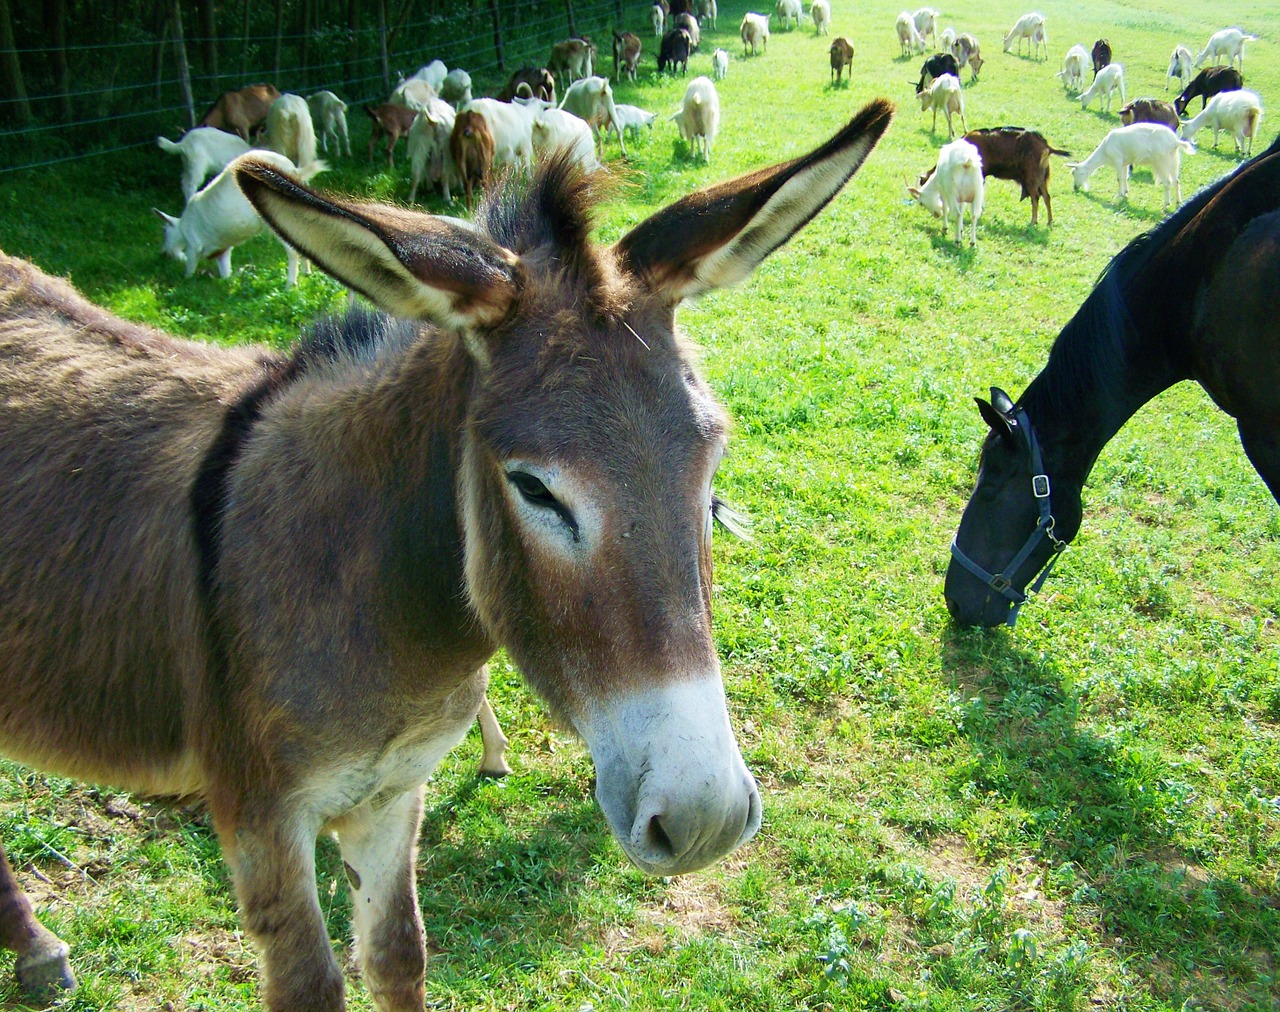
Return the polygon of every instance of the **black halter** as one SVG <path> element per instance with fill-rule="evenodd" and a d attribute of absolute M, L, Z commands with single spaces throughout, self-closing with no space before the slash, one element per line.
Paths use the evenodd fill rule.
<path fill-rule="evenodd" d="M 952 557 L 989 587 L 1008 599 L 1012 605 L 1005 624 L 1014 628 L 1019 610 L 1030 594 L 1039 592 L 1058 557 L 1068 546 L 1054 534 L 1055 522 L 1051 509 L 1049 477 L 1044 471 L 1040 448 L 1032 425 L 1024 409 L 1019 407 L 1014 410 L 1013 427 L 1023 432 L 1029 449 L 1032 491 L 1037 502 L 1039 517 L 1037 524 L 1022 547 L 1000 574 L 992 574 L 964 554 L 954 538 L 950 549 Z M 1047 538 L 1053 545 L 1053 553 L 1028 592 L 1020 591 L 1011 583 L 1017 571 L 1038 546 L 1041 541 Z"/>

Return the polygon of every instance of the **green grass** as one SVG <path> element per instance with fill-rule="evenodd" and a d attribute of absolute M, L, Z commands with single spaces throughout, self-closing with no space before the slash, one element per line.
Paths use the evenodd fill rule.
<path fill-rule="evenodd" d="M 920 59 L 899 59 L 892 27 L 898 4 L 835 4 L 832 28 L 857 46 L 852 85 L 828 85 L 827 42 L 808 29 L 773 35 L 767 56 L 744 60 L 734 31 L 745 6 L 726 3 L 690 73 L 706 73 L 715 44 L 734 56 L 720 91 L 724 121 L 710 168 L 693 161 L 664 120 L 618 169 L 629 183 L 600 215 L 605 242 L 689 189 L 810 150 L 877 94 L 899 102 L 897 121 L 847 192 L 743 286 L 682 310 L 683 328 L 706 348 L 704 371 L 736 421 L 719 491 L 755 518 L 755 541 L 717 543 L 717 636 L 740 744 L 765 793 L 765 825 L 756 841 L 714 870 L 677 880 L 651 881 L 627 865 L 592 802 L 590 758 L 555 728 L 507 664 L 496 665 L 492 700 L 513 742 L 508 782 L 476 782 L 477 734 L 445 762 L 429 792 L 419 886 L 432 953 L 428 996 L 437 1009 L 591 1010 L 1122 1009 L 1274 1009 L 1280 1000 L 1276 961 L 1280 943 L 1280 512 L 1240 450 L 1231 421 L 1188 384 L 1144 408 L 1106 448 L 1088 484 L 1082 533 L 1015 630 L 961 631 L 950 626 L 940 596 L 948 543 L 970 490 L 983 426 L 970 400 L 993 383 L 1020 393 L 1109 257 L 1160 218 L 1161 194 L 1140 168 L 1123 207 L 1105 170 L 1079 195 L 1055 161 L 1055 226 L 1033 228 L 1012 184 L 991 181 L 977 249 L 955 247 L 935 220 L 903 202 L 903 178 L 930 166 L 937 143 L 911 92 Z M 0 784 L 0 835 L 49 925 L 71 944 L 83 988 L 64 1008 L 236 1009 L 256 1006 L 255 970 L 211 831 L 197 812 L 175 812 L 11 768 Z M 339 286 L 315 273 L 286 293 L 280 245 L 263 237 L 234 252 L 235 277 L 186 279 L 161 253 L 151 206 L 178 209 L 177 163 L 150 152 L 5 179 L 0 194 L 0 246 L 74 280 L 92 299 L 128 317 L 210 340 L 288 342 L 304 322 L 344 301 Z M 981 82 L 965 87 L 968 126 L 1025 124 L 1082 158 L 1117 121 L 1066 98 L 1053 74 L 1069 45 L 1109 36 L 1132 96 L 1161 95 L 1169 51 L 1235 23 L 1262 37 L 1247 48 L 1246 82 L 1280 111 L 1280 10 L 1267 3 L 1046 2 L 1052 59 L 1044 63 L 1000 53 L 1000 36 L 1026 7 L 1001 1 L 945 11 L 942 22 L 978 35 L 987 58 Z M 357 161 L 339 163 L 323 185 L 381 199 L 405 199 L 407 178 Z M 642 81 L 618 87 L 618 98 L 665 113 L 675 108 L 686 82 L 653 79 L 653 37 L 646 33 Z M 337 947 L 348 954 L 348 908 L 335 849 L 321 845 L 321 895 Z M 1184 196 L 1236 164 L 1201 134 L 1201 152 L 1183 162 Z M 14 986 L 0 982 L 0 1007 L 20 1007 Z M 371 1007 L 353 972 L 351 1007 Z M 0 979 L 11 979 L 12 957 L 0 953 Z M 1269 113 L 1259 147 L 1276 133 Z"/>

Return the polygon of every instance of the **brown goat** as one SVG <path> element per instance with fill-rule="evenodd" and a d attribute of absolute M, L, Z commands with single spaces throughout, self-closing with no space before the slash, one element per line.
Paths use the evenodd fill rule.
<path fill-rule="evenodd" d="M 382 136 L 387 137 L 386 150 L 389 168 L 394 168 L 393 153 L 399 139 L 407 136 L 417 114 L 415 110 L 398 104 L 386 103 L 377 106 L 364 106 L 364 111 L 372 119 L 372 126 L 368 144 L 367 160 L 372 162 L 375 145 Z"/>
<path fill-rule="evenodd" d="M 255 129 L 264 123 L 271 106 L 282 94 L 271 84 L 256 84 L 234 91 L 226 92 L 218 98 L 197 124 L 198 127 L 211 127 L 237 134 L 247 143 L 251 141 L 251 135 Z"/>
<path fill-rule="evenodd" d="M 638 36 L 630 32 L 614 32 L 614 76 L 616 81 L 621 81 L 623 73 L 631 82 L 636 80 L 638 63 L 642 49 L 642 43 Z"/>
<path fill-rule="evenodd" d="M 1108 39 L 1097 39 L 1094 44 L 1091 51 L 1091 58 L 1095 80 L 1102 68 L 1113 62 L 1111 46 Z"/>
<path fill-rule="evenodd" d="M 851 42 L 845 37 L 841 36 L 832 41 L 829 51 L 831 75 L 836 85 L 841 82 L 844 67 L 849 67 L 851 82 L 852 74 L 851 66 L 854 53 L 854 48 Z"/>
<path fill-rule="evenodd" d="M 521 95 L 521 85 L 525 85 L 530 96 L 556 105 L 556 85 L 555 78 L 547 68 L 524 66 L 512 74 L 504 88 L 495 96 L 498 100 L 509 102 Z"/>
<path fill-rule="evenodd" d="M 563 88 L 577 79 L 593 75 L 597 48 L 589 40 L 575 37 L 553 45 L 546 67 Z"/>
<path fill-rule="evenodd" d="M 1048 188 L 1051 155 L 1070 156 L 1070 152 L 1053 148 L 1039 132 L 1015 127 L 1002 127 L 974 130 L 964 134 L 963 139 L 973 144 L 980 151 L 983 175 L 1018 182 L 1022 191 L 1020 200 L 1032 198 L 1032 225 L 1038 224 L 1038 200 L 1043 197 L 1048 215 L 1048 224 L 1052 224 L 1051 200 Z M 932 174 L 934 169 L 930 168 L 921 178 L 922 185 Z"/>
<path fill-rule="evenodd" d="M 1177 134 L 1181 126 L 1178 114 L 1170 102 L 1148 98 L 1139 98 L 1128 103 L 1119 110 L 1119 117 L 1122 125 L 1128 126 L 1134 123 L 1147 122 L 1166 125 Z"/>
<path fill-rule="evenodd" d="M 450 153 L 463 183 L 466 206 L 469 212 L 473 205 L 473 186 L 487 186 L 493 163 L 495 147 L 494 139 L 485 118 L 479 112 L 463 111 L 458 113 L 449 141 Z"/>
<path fill-rule="evenodd" d="M 359 312 L 321 326 L 289 356 L 264 347 L 222 347 L 181 340 L 112 317 L 29 264 L 0 255 L 0 498 L 6 511 L 0 529 L 0 753 L 51 771 L 141 792 L 204 799 L 232 877 L 245 930 L 259 948 L 268 1012 L 341 1012 L 344 973 L 333 953 L 314 874 L 317 835 L 336 835 L 351 894 L 354 951 L 379 1012 L 424 1009 L 426 952 L 414 872 L 426 779 L 477 718 L 487 681 L 486 661 L 500 646 L 593 755 L 596 799 L 621 849 L 649 875 L 676 875 L 709 865 L 753 837 L 761 822 L 760 795 L 732 731 L 712 628 L 712 518 L 726 515 L 711 487 L 730 427 L 674 321 L 680 303 L 742 280 L 840 193 L 888 128 L 893 105 L 876 100 L 815 151 L 690 195 L 644 219 L 608 248 L 593 243 L 593 182 L 568 157 L 550 158 L 530 181 L 514 180 L 474 224 L 315 192 L 247 153 L 232 170 L 244 195 L 275 231 L 329 273 L 397 317 Z M 37 922 L 0 850 L 0 945 L 16 950 L 21 983 L 45 991 L 74 985 L 64 944 Z"/>

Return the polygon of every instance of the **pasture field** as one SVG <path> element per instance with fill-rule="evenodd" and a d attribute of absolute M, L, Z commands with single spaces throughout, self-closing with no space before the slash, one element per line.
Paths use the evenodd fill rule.
<path fill-rule="evenodd" d="M 491 692 L 516 772 L 504 782 L 477 781 L 478 732 L 445 761 L 428 791 L 418 882 L 430 948 L 429 1007 L 462 1010 L 998 1010 L 1003 1009 L 1266 1010 L 1280 1003 L 1280 511 L 1242 454 L 1231 422 L 1190 384 L 1173 389 L 1140 411 L 1104 451 L 1087 486 L 1083 531 L 1014 630 L 964 631 L 951 626 L 941 595 L 948 545 L 972 487 L 983 425 L 971 400 L 996 383 L 1017 397 L 1111 255 L 1162 217 L 1150 170 L 1135 169 L 1128 205 L 1115 206 L 1115 175 L 1103 169 L 1082 194 L 1054 159 L 1054 227 L 1033 227 L 1012 183 L 990 180 L 977 248 L 957 247 L 928 214 L 904 203 L 903 179 L 930 166 L 938 143 L 912 94 L 921 58 L 900 59 L 892 25 L 899 8 L 882 0 L 833 0 L 833 29 L 857 47 L 850 86 L 828 85 L 827 39 L 806 28 L 773 34 L 766 55 L 745 60 L 735 31 L 745 5 L 730 0 L 689 71 L 709 74 L 712 47 L 732 53 L 711 166 L 692 161 L 665 120 L 615 168 L 625 184 L 600 213 L 599 238 L 610 242 L 652 210 L 696 187 L 810 150 L 875 95 L 898 102 L 897 120 L 848 190 L 746 284 L 681 310 L 683 329 L 705 348 L 704 372 L 736 421 L 717 491 L 755 519 L 753 542 L 718 535 L 715 619 L 730 705 L 746 761 L 761 782 L 766 818 L 758 839 L 710 872 L 652 881 L 627 864 L 593 802 L 591 760 L 499 660 Z M 249 1009 L 257 1006 L 255 955 L 239 932 L 229 880 L 204 815 L 4 766 L 0 780 L 0 837 L 48 925 L 70 943 L 82 987 L 63 1009 Z M 285 292 L 280 245 L 263 237 L 234 252 L 234 278 L 193 277 L 162 256 L 152 206 L 179 210 L 178 162 L 149 150 L 0 179 L 0 247 L 71 279 L 93 300 L 127 317 L 207 340 L 288 342 L 314 316 L 344 305 L 340 287 L 316 272 Z M 1265 2 L 1046 0 L 1050 60 L 1001 53 L 1000 36 L 1031 4 L 992 0 L 943 6 L 941 23 L 978 36 L 987 66 L 965 93 L 968 126 L 1025 125 L 1082 159 L 1118 119 L 1068 98 L 1053 75 L 1070 44 L 1109 37 L 1132 96 L 1161 96 L 1169 52 L 1180 41 L 1197 53 L 1214 29 L 1236 24 L 1261 38 L 1247 45 L 1244 76 L 1268 109 L 1256 150 L 1280 127 L 1280 6 Z M 670 113 L 686 82 L 656 78 L 646 5 L 628 4 L 628 21 L 645 43 L 640 82 L 617 87 L 619 100 Z M 407 157 L 393 173 L 357 159 L 335 161 L 317 185 L 380 199 L 405 200 Z M 335 845 L 320 843 L 321 897 L 338 951 L 349 958 L 349 908 Z M 1216 153 L 1206 132 L 1181 173 L 1186 196 L 1236 165 L 1229 139 Z M 0 955 L 0 1008 L 22 1008 L 8 952 Z M 353 969 L 350 1007 L 372 1007 Z M 353 109 L 357 149 L 367 132 Z"/>

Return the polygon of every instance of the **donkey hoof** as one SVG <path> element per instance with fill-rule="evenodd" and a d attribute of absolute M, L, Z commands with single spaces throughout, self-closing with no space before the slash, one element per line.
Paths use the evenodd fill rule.
<path fill-rule="evenodd" d="M 28 994 L 41 999 L 51 999 L 63 993 L 74 991 L 78 985 L 67 959 L 69 948 L 65 943 L 59 941 L 40 952 L 18 958 L 16 965 L 16 974 L 20 985 Z"/>
<path fill-rule="evenodd" d="M 478 777 L 486 779 L 502 779 L 512 773 L 512 770 L 504 760 L 500 760 L 496 765 L 490 766 L 482 765 L 478 770 Z"/>

